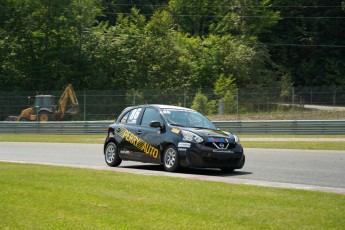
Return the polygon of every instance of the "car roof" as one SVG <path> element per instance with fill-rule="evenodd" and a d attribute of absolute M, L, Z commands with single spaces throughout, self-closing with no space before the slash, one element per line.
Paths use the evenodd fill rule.
<path fill-rule="evenodd" d="M 127 106 L 126 111 L 133 108 L 140 107 L 155 107 L 159 109 L 171 109 L 182 110 L 195 111 L 195 110 L 179 106 L 166 105 L 160 104 L 142 104 L 144 105 L 139 105 L 128 107 Z"/>
<path fill-rule="evenodd" d="M 156 107 L 162 109 L 176 109 L 185 110 L 189 110 L 194 111 L 194 110 L 187 108 L 179 106 L 166 105 L 158 104 L 150 104 L 152 105 L 148 105 L 146 106 L 151 106 Z"/>

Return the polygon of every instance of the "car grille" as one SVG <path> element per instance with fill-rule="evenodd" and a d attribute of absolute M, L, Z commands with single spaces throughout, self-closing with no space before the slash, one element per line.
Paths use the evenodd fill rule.
<path fill-rule="evenodd" d="M 232 143 L 226 143 L 218 142 L 216 143 L 212 142 L 208 142 L 204 145 L 207 147 L 215 149 L 232 149 L 236 147 L 236 144 Z M 224 146 L 225 147 L 220 146 L 222 143 Z"/>

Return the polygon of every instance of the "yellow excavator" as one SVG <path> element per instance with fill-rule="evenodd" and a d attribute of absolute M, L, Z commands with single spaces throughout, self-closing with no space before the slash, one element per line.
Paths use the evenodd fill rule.
<path fill-rule="evenodd" d="M 79 105 L 73 86 L 69 84 L 61 96 L 57 105 L 55 102 L 55 96 L 51 95 L 36 95 L 34 99 L 34 103 L 32 107 L 27 108 L 21 111 L 21 114 L 18 116 L 10 116 L 6 118 L 6 121 L 52 121 L 61 120 L 65 114 L 77 114 L 79 111 Z M 70 99 L 71 104 L 71 108 L 66 111 L 67 104 Z"/>

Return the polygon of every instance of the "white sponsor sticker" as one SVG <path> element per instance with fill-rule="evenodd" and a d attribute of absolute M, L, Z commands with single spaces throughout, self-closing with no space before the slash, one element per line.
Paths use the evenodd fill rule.
<path fill-rule="evenodd" d="M 190 148 L 191 144 L 192 143 L 183 142 L 179 142 L 178 145 L 179 148 Z"/>

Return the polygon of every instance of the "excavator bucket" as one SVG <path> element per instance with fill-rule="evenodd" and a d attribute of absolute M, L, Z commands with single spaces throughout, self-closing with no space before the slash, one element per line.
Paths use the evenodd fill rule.
<path fill-rule="evenodd" d="M 5 121 L 18 121 L 19 117 L 18 119 L 18 116 L 9 116 L 5 118 Z"/>
<path fill-rule="evenodd" d="M 78 113 L 79 111 L 80 110 L 76 107 L 72 107 L 66 111 L 66 114 L 72 114 L 73 115 Z"/>

